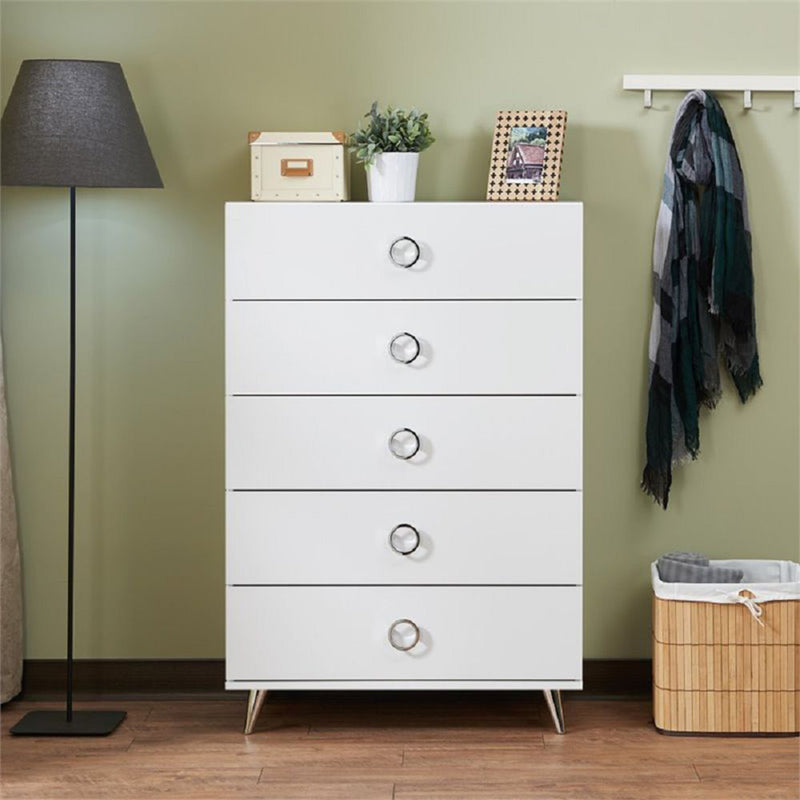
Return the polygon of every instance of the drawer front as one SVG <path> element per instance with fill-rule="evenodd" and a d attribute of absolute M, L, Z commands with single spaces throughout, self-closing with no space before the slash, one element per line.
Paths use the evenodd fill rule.
<path fill-rule="evenodd" d="M 229 394 L 578 394 L 581 390 L 582 303 L 578 301 L 467 302 L 433 302 L 231 302 L 227 310 L 227 386 Z"/>
<path fill-rule="evenodd" d="M 227 681 L 286 680 L 581 680 L 581 588 L 575 587 L 303 587 L 228 587 L 227 592 Z M 419 642 L 408 651 L 395 649 L 388 638 L 394 621 L 409 618 L 419 629 Z M 396 645 L 405 646 L 414 643 L 414 630 L 408 625 L 395 627 Z"/>
<path fill-rule="evenodd" d="M 581 584 L 581 492 L 227 492 L 227 584 Z"/>
<path fill-rule="evenodd" d="M 226 205 L 226 295 L 229 299 L 453 299 L 580 298 L 582 294 L 582 205 L 578 203 L 371 203 L 338 205 L 230 203 Z M 409 237 L 394 248 L 394 259 L 405 265 L 419 256 L 413 266 L 398 266 L 389 254 L 393 241 Z"/>
<path fill-rule="evenodd" d="M 228 489 L 546 489 L 574 490 L 581 489 L 581 448 L 582 406 L 580 397 L 238 397 L 227 397 L 226 483 Z M 390 452 L 390 436 L 400 429 L 408 429 L 394 437 L 393 448 L 403 455 L 410 455 L 418 441 L 418 453 L 406 460 Z"/>

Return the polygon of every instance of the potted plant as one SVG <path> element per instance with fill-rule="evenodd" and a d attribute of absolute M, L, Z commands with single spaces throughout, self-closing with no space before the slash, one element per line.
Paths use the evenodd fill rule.
<path fill-rule="evenodd" d="M 387 107 L 385 112 L 379 110 L 376 100 L 365 117 L 369 121 L 349 136 L 349 148 L 355 152 L 356 159 L 366 167 L 369 200 L 375 202 L 407 202 L 414 201 L 419 153 L 427 148 L 435 141 L 430 132 L 427 113 L 420 113 L 416 109 L 406 110 Z"/>

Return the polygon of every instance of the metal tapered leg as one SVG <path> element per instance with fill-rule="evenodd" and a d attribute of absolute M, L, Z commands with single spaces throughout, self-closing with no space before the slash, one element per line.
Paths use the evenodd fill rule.
<path fill-rule="evenodd" d="M 244 727 L 244 734 L 248 735 L 253 732 L 256 722 L 267 695 L 267 690 L 250 690 L 248 697 L 245 726 Z"/>
<path fill-rule="evenodd" d="M 564 716 L 560 690 L 542 690 L 546 701 L 557 733 L 564 735 L 565 731 Z"/>

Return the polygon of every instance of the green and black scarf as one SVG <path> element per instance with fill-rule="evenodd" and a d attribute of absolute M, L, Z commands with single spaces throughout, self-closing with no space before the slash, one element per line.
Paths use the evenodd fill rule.
<path fill-rule="evenodd" d="M 687 94 L 678 109 L 665 170 L 663 192 L 656 226 L 653 261 L 653 311 L 649 347 L 650 373 L 646 439 L 647 459 L 641 487 L 666 509 L 674 464 L 699 455 L 699 406 L 714 407 L 721 394 L 719 362 L 722 355 L 743 403 L 762 385 L 756 341 L 751 241 L 743 174 L 729 125 L 717 100 L 708 92 L 698 90 Z"/>

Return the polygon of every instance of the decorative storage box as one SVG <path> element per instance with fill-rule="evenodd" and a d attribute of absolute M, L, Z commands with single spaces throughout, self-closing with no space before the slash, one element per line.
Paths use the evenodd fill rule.
<path fill-rule="evenodd" d="M 349 199 L 349 154 L 346 148 L 346 134 L 340 131 L 328 132 L 250 132 L 249 137 L 251 156 L 251 199 L 255 201 L 344 201 Z"/>
<path fill-rule="evenodd" d="M 652 567 L 654 594 L 653 617 L 653 679 L 655 726 L 666 733 L 715 733 L 788 734 L 800 732 L 800 566 L 792 562 L 768 561 L 711 561 L 715 565 L 737 567 L 746 571 L 743 584 L 693 584 L 660 582 L 655 563 Z"/>

